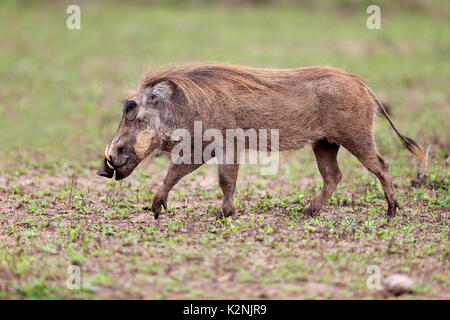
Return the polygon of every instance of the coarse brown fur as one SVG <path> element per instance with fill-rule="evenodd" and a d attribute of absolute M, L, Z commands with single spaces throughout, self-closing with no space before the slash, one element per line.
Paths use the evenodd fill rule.
<path fill-rule="evenodd" d="M 308 144 L 312 144 L 318 167 L 325 184 L 305 213 L 312 215 L 316 214 L 333 193 L 342 177 L 337 162 L 337 154 L 340 146 L 346 148 L 371 172 L 380 180 L 388 203 L 388 216 L 394 216 L 398 205 L 393 188 L 388 162 L 377 151 L 373 134 L 373 121 L 375 113 L 380 112 L 385 116 L 408 150 L 419 158 L 424 156 L 422 148 L 411 139 L 400 134 L 383 105 L 359 77 L 338 69 L 327 67 L 314 67 L 294 69 L 259 69 L 229 65 L 190 65 L 145 75 L 136 93 L 131 97 L 139 106 L 154 113 L 146 119 L 154 124 L 145 127 L 124 120 L 114 141 L 125 141 L 124 135 L 128 135 L 129 144 L 139 132 L 150 128 L 156 131 L 160 148 L 171 152 L 173 145 L 169 138 L 172 131 L 178 128 L 185 128 L 192 132 L 194 121 L 202 120 L 203 130 L 214 128 L 224 132 L 228 129 L 279 129 L 279 150 L 297 150 Z M 183 176 L 198 168 L 202 164 L 172 164 L 161 188 L 155 196 L 152 207 L 156 218 L 166 204 L 169 191 Z M 219 164 L 219 183 L 224 193 L 223 215 L 227 216 L 234 213 L 233 199 L 239 164 Z M 125 178 L 139 162 L 135 161 L 124 169 L 115 171 Z M 150 96 L 143 99 L 145 106 L 139 105 L 142 96 Z M 162 86 L 162 90 L 151 90 Z M 110 152 L 116 152 L 113 145 Z M 167 92 L 166 97 L 160 92 Z"/>

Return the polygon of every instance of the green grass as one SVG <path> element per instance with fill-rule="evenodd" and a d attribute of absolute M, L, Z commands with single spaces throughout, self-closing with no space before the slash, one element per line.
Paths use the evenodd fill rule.
<path fill-rule="evenodd" d="M 382 1 L 382 30 L 366 29 L 366 2 L 344 1 L 338 5 L 328 1 L 300 6 L 227 6 L 222 4 L 182 6 L 175 1 L 170 7 L 149 6 L 139 2 L 124 5 L 120 2 L 81 2 L 81 30 L 68 30 L 65 26 L 67 2 L 45 2 L 39 5 L 29 2 L 2 1 L 0 8 L 0 298 L 50 299 L 59 298 L 386 298 L 386 294 L 366 289 L 367 266 L 378 265 L 385 277 L 396 272 L 406 274 L 414 280 L 414 292 L 403 298 L 448 298 L 450 267 L 448 167 L 450 143 L 449 104 L 450 27 L 448 1 L 440 1 L 434 6 L 416 0 L 405 6 Z M 235 219 L 214 219 L 214 213 L 220 211 L 222 195 L 216 180 L 216 169 L 206 166 L 184 179 L 169 195 L 169 209 L 156 222 L 146 208 L 163 178 L 169 159 L 160 157 L 147 161 L 129 178 L 122 182 L 107 181 L 94 175 L 105 145 L 112 137 L 120 119 L 120 103 L 127 88 L 135 88 L 144 69 L 148 67 L 161 68 L 191 62 L 224 62 L 275 68 L 327 65 L 343 68 L 364 78 L 379 96 L 392 106 L 393 119 L 399 129 L 429 150 L 427 165 L 420 164 L 408 154 L 385 120 L 377 121 L 375 133 L 378 149 L 390 162 L 398 196 L 403 208 L 395 219 L 386 221 L 384 196 L 380 184 L 344 149 L 338 155 L 344 180 L 318 217 L 308 218 L 301 213 L 322 184 L 309 146 L 304 151 L 283 154 L 278 175 L 263 178 L 256 167 L 243 166 L 240 172 L 235 203 L 238 213 Z M 83 284 L 77 291 L 66 288 L 68 265 L 80 266 Z M 414 182 L 418 170 L 426 175 L 421 183 Z"/>

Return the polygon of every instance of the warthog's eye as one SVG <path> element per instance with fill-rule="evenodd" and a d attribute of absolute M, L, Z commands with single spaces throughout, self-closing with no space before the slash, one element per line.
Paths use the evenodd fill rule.
<path fill-rule="evenodd" d="M 135 101 L 131 100 L 127 100 L 125 103 L 125 113 L 127 113 L 133 110 L 136 106 L 137 105 Z"/>
<path fill-rule="evenodd" d="M 136 107 L 137 105 L 135 101 L 131 100 L 127 100 L 124 104 L 124 113 L 127 120 L 132 121 L 133 121 L 136 116 L 137 112 L 135 111 L 137 110 Z"/>

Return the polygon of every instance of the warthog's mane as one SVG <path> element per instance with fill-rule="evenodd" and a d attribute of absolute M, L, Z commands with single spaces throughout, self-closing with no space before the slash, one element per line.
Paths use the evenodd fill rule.
<path fill-rule="evenodd" d="M 194 106 L 200 102 L 203 104 L 210 102 L 214 102 L 231 100 L 239 96 L 240 100 L 255 94 L 271 96 L 276 98 L 282 94 L 285 88 L 277 77 L 281 70 L 271 69 L 259 69 L 233 65 L 220 65 L 192 64 L 161 71 L 149 71 L 143 77 L 140 85 L 140 89 L 150 87 L 162 81 L 168 81 L 174 84 L 183 95 L 189 105 Z"/>

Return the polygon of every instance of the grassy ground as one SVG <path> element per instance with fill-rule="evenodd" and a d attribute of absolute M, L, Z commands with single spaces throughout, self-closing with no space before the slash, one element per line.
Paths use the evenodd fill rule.
<path fill-rule="evenodd" d="M 414 281 L 413 292 L 401 298 L 449 298 L 450 259 L 449 194 L 450 107 L 448 66 L 450 61 L 449 5 L 444 1 L 426 10 L 399 9 L 382 2 L 382 30 L 367 30 L 365 6 L 357 3 L 339 8 L 290 7 L 153 7 L 135 4 L 81 2 L 82 19 L 81 30 L 68 30 L 65 26 L 67 2 L 50 2 L 39 5 L 4 1 L 0 8 L 0 298 L 379 298 L 392 296 L 366 287 L 368 265 L 378 265 L 384 278 L 395 273 L 407 274 Z M 94 168 L 99 164 L 105 143 L 112 137 L 120 119 L 120 102 L 126 89 L 135 86 L 144 68 L 150 65 L 159 68 L 192 61 L 228 62 L 265 67 L 295 67 L 315 65 L 331 65 L 361 75 L 381 98 L 391 105 L 394 120 L 400 130 L 428 149 L 428 162 L 420 164 L 407 153 L 384 120 L 377 121 L 375 134 L 380 152 L 390 160 L 398 197 L 403 208 L 395 219 L 386 222 L 384 197 L 378 182 L 344 149 L 338 156 L 344 179 L 336 193 L 317 218 L 307 218 L 300 213 L 322 184 L 310 148 L 294 153 L 282 154 L 279 174 L 269 177 L 261 176 L 257 167 L 245 166 L 240 171 L 236 196 L 237 218 L 216 220 L 213 214 L 220 209 L 222 196 L 216 180 L 216 167 L 206 166 L 184 179 L 169 196 L 169 210 L 156 221 L 144 207 L 149 204 L 170 162 L 165 156 L 147 160 L 127 181 L 115 182 L 96 177 Z M 71 290 L 66 285 L 69 265 L 80 266 L 82 283 L 80 290 Z M 417 180 L 417 172 L 426 175 Z"/>

